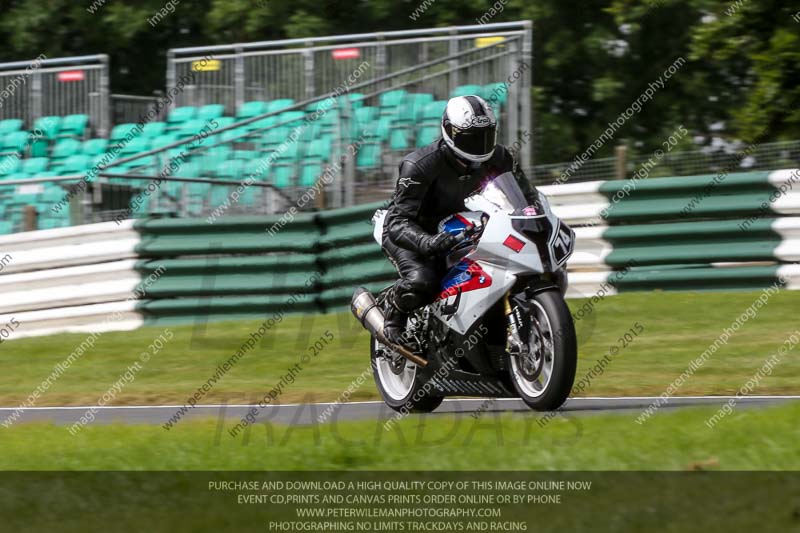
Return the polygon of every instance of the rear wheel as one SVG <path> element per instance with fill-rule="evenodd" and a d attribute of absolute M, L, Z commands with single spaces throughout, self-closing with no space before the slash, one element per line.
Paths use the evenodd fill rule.
<path fill-rule="evenodd" d="M 530 319 L 530 333 L 527 353 L 518 355 L 508 355 L 511 382 L 523 401 L 531 408 L 539 411 L 554 410 L 561 406 L 568 396 L 575 378 L 577 359 L 577 345 L 573 321 L 566 303 L 558 290 L 553 289 L 536 293 L 529 301 Z"/>
<path fill-rule="evenodd" d="M 442 402 L 444 398 L 440 396 L 432 395 L 429 387 L 425 387 L 419 376 L 417 365 L 398 354 L 394 353 L 372 336 L 371 341 L 371 357 L 374 379 L 379 392 L 385 403 L 395 411 L 402 412 L 426 413 L 434 411 Z"/>

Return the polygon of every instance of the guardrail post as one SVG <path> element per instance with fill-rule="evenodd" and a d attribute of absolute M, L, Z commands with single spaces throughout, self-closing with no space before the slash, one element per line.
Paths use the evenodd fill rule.
<path fill-rule="evenodd" d="M 615 147 L 615 175 L 617 180 L 623 180 L 627 178 L 627 171 L 626 167 L 627 163 L 627 145 L 619 145 Z"/>
<path fill-rule="evenodd" d="M 246 84 L 244 57 L 242 48 L 238 47 L 236 50 L 234 73 L 235 106 L 234 113 L 244 104 L 245 100 L 245 82 Z"/>
<path fill-rule="evenodd" d="M 23 231 L 34 231 L 38 229 L 38 214 L 35 206 L 29 205 L 25 205 L 23 209 Z"/>

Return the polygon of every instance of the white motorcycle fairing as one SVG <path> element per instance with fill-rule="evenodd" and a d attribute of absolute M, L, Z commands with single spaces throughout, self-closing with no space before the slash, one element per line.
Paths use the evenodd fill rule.
<path fill-rule="evenodd" d="M 520 274 L 533 275 L 554 272 L 565 264 L 574 247 L 574 232 L 554 215 L 544 195 L 539 192 L 539 204 L 532 215 L 512 214 L 518 211 L 494 181 L 489 183 L 478 193 L 465 199 L 465 205 L 470 211 L 457 214 L 464 229 L 480 226 L 479 237 L 467 252 L 457 249 L 448 257 L 458 254 L 451 269 L 441 282 L 441 291 L 431 306 L 433 315 L 459 334 L 464 335 L 516 282 Z M 526 221 L 538 221 L 538 226 L 549 233 L 543 237 L 547 250 L 542 250 L 533 239 L 515 228 L 530 223 Z M 381 244 L 386 211 L 378 210 L 373 217 L 375 240 Z M 462 231 L 457 223 L 444 229 L 455 233 Z M 494 180 L 515 179 L 508 172 Z M 481 220 L 486 222 L 479 226 Z"/>

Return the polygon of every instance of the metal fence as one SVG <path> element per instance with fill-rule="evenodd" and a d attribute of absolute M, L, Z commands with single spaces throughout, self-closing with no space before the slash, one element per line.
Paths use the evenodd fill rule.
<path fill-rule="evenodd" d="M 33 60 L 0 64 L 0 119 L 14 118 L 23 120 L 26 128 L 30 129 L 37 118 L 45 116 L 64 116 L 74 114 L 85 114 L 89 116 L 90 124 L 98 136 L 106 136 L 109 131 L 109 72 L 108 55 L 81 56 L 50 59 L 41 55 Z"/>
<path fill-rule="evenodd" d="M 715 149 L 709 148 L 690 151 L 678 151 L 667 153 L 657 159 L 651 155 L 628 154 L 620 164 L 624 171 L 624 177 L 619 174 L 620 162 L 616 157 L 600 158 L 586 161 L 580 168 L 574 169 L 575 161 L 534 166 L 530 175 L 537 184 L 550 184 L 556 182 L 574 182 L 630 178 L 637 174 L 642 175 L 646 169 L 646 177 L 684 176 L 786 168 L 795 168 L 800 160 L 800 140 L 748 145 L 744 143 Z M 561 177 L 570 166 L 569 179 L 565 180 Z"/>
<path fill-rule="evenodd" d="M 386 196 L 383 188 L 394 185 L 398 160 L 415 146 L 419 131 L 416 121 L 423 107 L 434 101 L 443 102 L 460 80 L 489 76 L 485 81 L 502 81 L 518 70 L 523 62 L 521 36 L 513 36 L 486 46 L 469 48 L 366 81 L 358 81 L 353 72 L 346 73 L 320 96 L 306 99 L 284 108 L 221 127 L 209 126 L 199 135 L 129 157 L 119 158 L 99 173 L 98 183 L 110 186 L 133 185 L 135 189 L 152 188 L 145 208 L 126 215 L 139 216 L 157 213 L 175 216 L 206 216 L 212 219 L 230 214 L 283 212 L 293 206 L 300 209 L 343 207 Z M 504 105 L 500 109 L 506 135 L 513 139 L 524 127 L 521 109 L 528 106 L 529 90 L 516 80 L 507 86 L 502 84 Z M 328 153 L 316 153 L 318 166 L 311 169 L 316 173 L 309 176 L 306 166 L 313 161 L 312 148 L 321 138 L 320 132 L 327 133 L 331 141 Z M 401 133 L 409 146 L 393 150 L 386 132 L 378 131 L 382 117 L 385 125 L 391 124 L 391 133 Z M 386 107 L 383 97 L 404 90 L 404 111 Z M 96 208 L 91 210 L 93 220 L 113 218 L 119 214 Z M 370 152 L 375 158 L 366 164 L 362 160 L 363 152 Z M 439 116 L 434 119 L 433 127 L 438 130 Z M 238 173 L 227 174 L 231 168 L 238 169 Z M 100 205 L 115 204 L 104 200 Z"/>
<path fill-rule="evenodd" d="M 223 103 L 228 113 L 233 113 L 246 101 L 285 98 L 300 100 L 326 93 L 360 63 L 369 64 L 363 78 L 376 78 L 465 50 L 495 43 L 500 39 L 519 37 L 520 53 L 530 57 L 532 44 L 532 26 L 530 21 L 375 33 L 355 34 L 302 39 L 293 39 L 213 46 L 172 49 L 168 51 L 167 84 L 171 87 L 181 75 L 197 72 L 196 83 L 192 91 L 187 91 L 176 100 L 175 105 L 200 105 L 208 103 Z M 476 72 L 450 78 L 451 90 L 460 84 L 481 83 L 481 79 L 491 79 L 491 72 Z M 208 55 L 214 59 L 203 62 Z M 525 81 L 530 85 L 530 76 Z"/>

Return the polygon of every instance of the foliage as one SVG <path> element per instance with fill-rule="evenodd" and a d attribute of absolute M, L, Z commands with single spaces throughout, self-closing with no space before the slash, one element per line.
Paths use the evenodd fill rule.
<path fill-rule="evenodd" d="M 722 141 L 784 140 L 800 137 L 800 16 L 785 0 L 593 0 L 573 4 L 556 0 L 434 0 L 414 20 L 410 15 L 424 4 L 417 0 L 375 0 L 344 3 L 339 0 L 218 0 L 172 1 L 177 9 L 153 27 L 146 21 L 165 6 L 163 0 L 144 0 L 137 2 L 42 0 L 0 0 L 0 60 L 30 59 L 42 53 L 52 57 L 92 53 L 109 53 L 113 68 L 113 91 L 145 95 L 163 87 L 166 51 L 173 47 L 465 24 L 473 24 L 494 5 L 503 7 L 490 21 L 534 20 L 534 115 L 537 163 L 569 160 L 585 150 L 677 56 L 688 61 L 662 91 L 619 131 L 594 157 L 610 156 L 614 145 L 625 142 L 639 153 L 649 153 L 678 125 L 684 125 L 703 144 Z"/>

